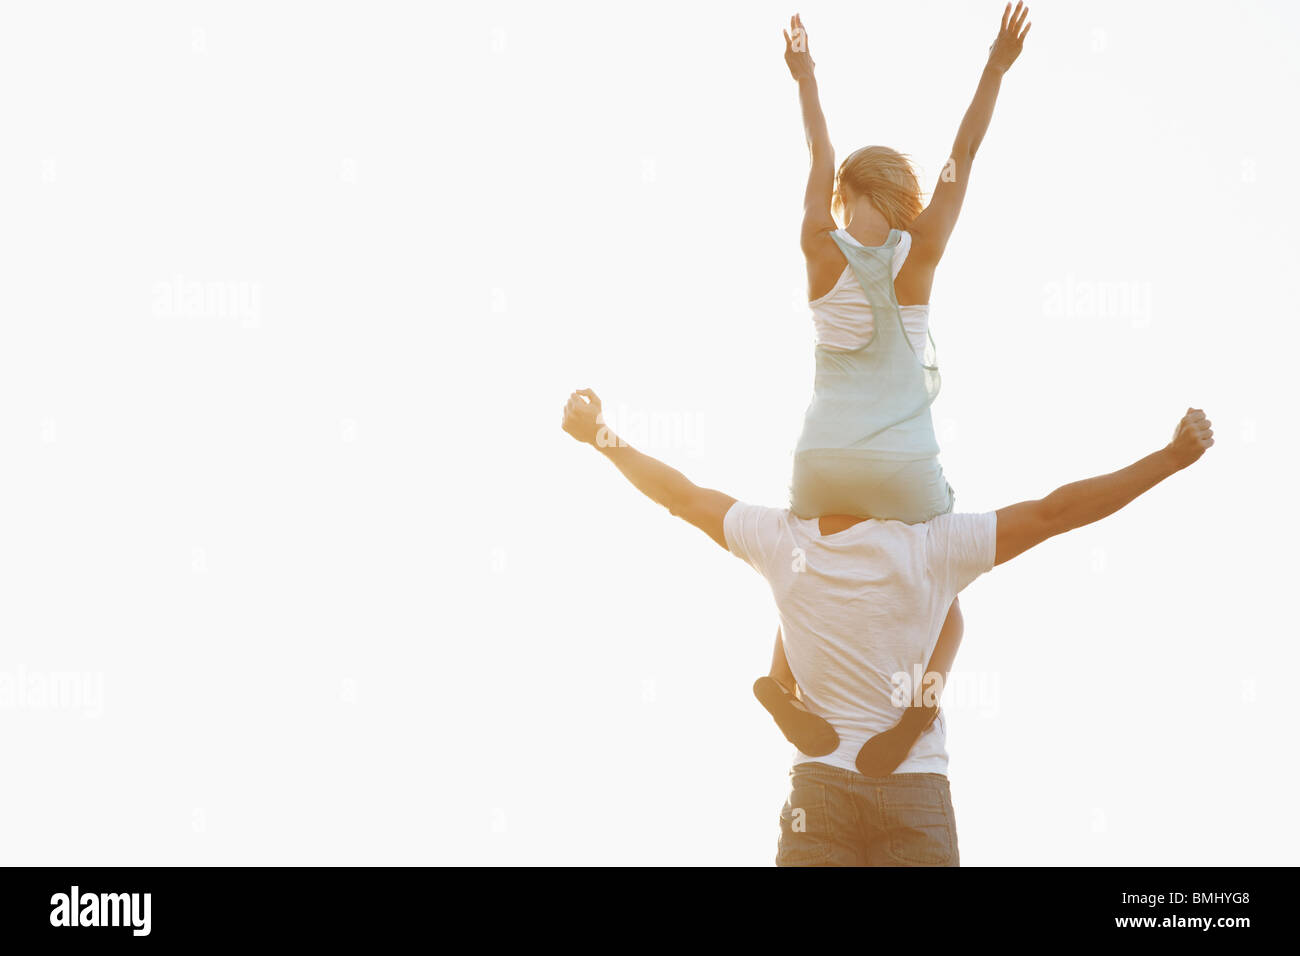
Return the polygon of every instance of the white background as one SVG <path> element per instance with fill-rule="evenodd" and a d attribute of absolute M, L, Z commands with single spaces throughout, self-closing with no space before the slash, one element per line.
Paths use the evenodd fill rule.
<path fill-rule="evenodd" d="M 0 23 L 0 711 L 4 863 L 771 863 L 790 750 L 749 691 L 767 667 L 776 615 L 762 579 L 635 493 L 610 466 L 557 427 L 570 389 L 593 386 L 626 436 L 700 482 L 765 505 L 785 503 L 793 445 L 811 384 L 811 338 L 797 238 L 806 156 L 780 31 L 793 9 L 772 3 L 401 4 L 361 3 L 6 4 Z M 962 596 L 967 626 L 949 706 L 951 776 L 964 864 L 1277 864 L 1296 860 L 1294 416 L 1297 8 L 1289 3 L 1035 3 L 1026 50 L 1007 78 L 933 295 L 933 327 L 945 380 L 934 417 L 960 510 L 988 510 L 1124 464 L 1163 444 L 1188 404 L 1208 409 L 1219 441 L 1205 459 L 1113 518 L 1050 543 L 979 581 Z M 811 3 L 802 7 L 836 149 L 886 143 L 912 155 L 932 188 L 997 27 L 997 2 Z"/>

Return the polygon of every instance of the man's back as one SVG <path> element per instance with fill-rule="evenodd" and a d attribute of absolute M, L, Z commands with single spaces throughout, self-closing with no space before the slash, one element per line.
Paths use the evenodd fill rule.
<path fill-rule="evenodd" d="M 901 715 L 895 695 L 896 674 L 913 681 L 929 659 L 948 608 L 958 592 L 994 564 L 997 519 L 993 513 L 944 515 L 923 524 L 865 520 L 832 534 L 822 534 L 817 520 L 796 519 L 789 511 L 735 503 L 725 515 L 724 529 L 729 550 L 749 563 L 769 581 L 778 609 L 787 657 L 808 709 L 829 721 L 841 739 L 837 750 L 815 760 L 853 771 L 858 750 L 868 738 L 893 726 Z M 897 772 L 946 773 L 945 729 L 941 718 L 919 739 Z M 815 759 L 798 753 L 796 764 Z M 910 684 L 901 684 L 903 694 L 910 693 Z"/>

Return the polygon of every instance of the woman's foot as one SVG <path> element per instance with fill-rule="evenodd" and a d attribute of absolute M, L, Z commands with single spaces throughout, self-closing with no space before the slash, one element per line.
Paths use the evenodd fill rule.
<path fill-rule="evenodd" d="M 756 680 L 753 686 L 754 695 L 775 720 L 786 739 L 805 755 L 814 757 L 827 755 L 838 747 L 839 739 L 835 730 L 826 720 L 808 711 L 803 704 L 773 678 L 764 676 Z"/>
<path fill-rule="evenodd" d="M 919 737 L 935 721 L 939 709 L 937 705 L 932 707 L 909 707 L 905 709 L 902 717 L 894 727 L 871 738 L 861 748 L 855 762 L 860 773 L 872 777 L 883 777 L 892 774 L 903 761 Z"/>

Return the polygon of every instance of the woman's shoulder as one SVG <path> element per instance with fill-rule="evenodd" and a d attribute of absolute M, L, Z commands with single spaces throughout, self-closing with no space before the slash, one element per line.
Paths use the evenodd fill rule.
<path fill-rule="evenodd" d="M 911 250 L 912 244 L 912 237 L 909 231 L 903 230 L 895 230 L 900 234 L 893 253 L 892 270 L 894 277 L 898 276 Z"/>

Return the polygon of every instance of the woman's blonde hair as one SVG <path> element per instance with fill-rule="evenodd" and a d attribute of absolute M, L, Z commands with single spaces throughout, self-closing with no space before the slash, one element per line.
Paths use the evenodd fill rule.
<path fill-rule="evenodd" d="M 891 228 L 905 229 L 923 210 L 921 190 L 918 179 L 907 157 L 893 149 L 881 146 L 869 146 L 853 151 L 840 165 L 835 178 L 834 200 L 842 209 L 844 204 L 844 190 L 848 188 L 854 195 L 867 198 L 885 218 Z"/>

